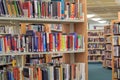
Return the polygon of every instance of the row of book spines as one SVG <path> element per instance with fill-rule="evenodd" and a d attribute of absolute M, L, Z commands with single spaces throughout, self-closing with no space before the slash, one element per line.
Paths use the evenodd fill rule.
<path fill-rule="evenodd" d="M 120 37 L 118 36 L 117 36 L 113 38 L 113 45 L 120 45 Z"/>
<path fill-rule="evenodd" d="M 33 17 L 44 17 L 48 18 L 46 17 L 50 18 L 52 17 L 65 18 L 63 17 L 70 18 L 79 18 L 83 16 L 82 8 L 82 4 L 80 3 L 68 3 L 70 2 L 65 3 L 64 1 L 54 1 L 48 2 L 42 1 L 44 2 L 40 1 L 36 1 L 38 0 L 32 1 L 26 1 L 22 3 L 21 1 L 11 1 L 11 2 L 6 0 L 2 0 L 4 1 L 1 1 L 1 14 L 9 14 L 10 16 L 14 15 L 12 16 L 18 16 L 22 15 L 20 16 Z"/>
<path fill-rule="evenodd" d="M 120 25 L 119 27 L 120 24 L 114 24 L 113 27 L 113 33 L 116 34 L 120 34 Z"/>
<path fill-rule="evenodd" d="M 1 64 L 10 63 L 12 61 L 12 57 L 8 56 L 4 56 L 0 57 L 0 62 Z"/>
<path fill-rule="evenodd" d="M 84 63 L 81 63 L 77 64 L 70 64 L 72 65 L 66 64 L 58 66 L 47 66 L 43 68 L 41 67 L 33 67 L 35 66 L 27 67 L 23 67 L 23 69 L 16 67 L 12 68 L 14 69 L 3 71 L 5 70 L 0 71 L 0 75 L 3 75 L 1 80 L 3 79 L 5 80 L 4 78 L 4 77 L 8 78 L 6 80 L 23 80 L 27 79 L 34 80 L 63 80 L 67 79 L 65 80 L 71 80 L 69 79 L 73 80 L 75 79 L 80 80 L 80 76 L 83 76 L 81 77 L 85 78 L 85 65 Z M 23 75 L 22 77 L 20 76 Z"/>
<path fill-rule="evenodd" d="M 79 35 L 73 36 L 75 35 L 66 36 L 68 35 L 63 35 L 60 33 L 57 34 L 59 35 L 53 35 L 52 33 L 48 34 L 47 33 L 41 36 L 40 35 L 36 36 L 31 36 L 31 35 L 26 37 L 24 36 L 2 36 L 0 39 L 0 51 L 7 52 L 12 51 L 10 50 L 15 51 L 27 51 L 32 52 L 47 51 L 60 51 L 75 50 L 83 49 L 84 44 L 84 40 L 83 36 Z"/>
<path fill-rule="evenodd" d="M 120 54 L 119 55 L 120 51 L 120 46 L 115 46 L 114 49 L 114 56 L 119 56 Z"/>

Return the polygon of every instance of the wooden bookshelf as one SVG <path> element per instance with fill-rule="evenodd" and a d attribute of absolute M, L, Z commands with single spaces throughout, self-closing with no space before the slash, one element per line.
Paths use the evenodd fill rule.
<path fill-rule="evenodd" d="M 117 49 L 114 48 L 119 47 L 119 42 L 120 32 L 119 25 L 120 21 L 118 20 L 113 20 L 111 21 L 113 32 L 112 36 L 113 38 L 113 43 L 112 43 L 114 50 L 113 48 L 112 61 L 112 80 L 119 80 L 120 79 L 119 76 L 120 78 L 119 73 L 119 68 L 120 70 L 119 66 L 120 68 L 119 61 L 120 63 L 119 57 L 120 59 L 119 54 L 119 52 L 116 52 Z M 119 49 L 117 50 L 119 51 Z M 116 32 L 116 30 L 117 30 L 117 31 Z"/>
<path fill-rule="evenodd" d="M 103 67 L 108 68 L 108 67 L 112 66 L 112 55 L 113 51 L 112 42 L 112 29 L 111 25 L 106 25 L 108 26 L 104 26 L 104 30 L 105 44 L 105 48 L 106 46 L 105 51 L 105 55 L 103 63 Z M 109 50 L 109 48 L 110 48 L 110 49 Z M 113 67 L 111 67 L 111 68 L 112 68 Z"/>
<path fill-rule="evenodd" d="M 90 46 L 95 45 L 96 45 L 96 47 L 92 46 L 94 47 L 88 47 L 88 52 L 91 52 L 89 53 L 88 54 L 88 59 L 89 57 L 88 62 L 92 62 L 90 61 L 95 62 L 99 62 L 100 61 L 101 63 L 104 55 L 104 49 L 105 49 L 102 45 L 104 44 L 104 40 L 103 29 L 99 29 L 101 30 L 88 30 L 88 36 L 89 34 L 88 39 L 88 45 L 92 45 Z M 92 51 L 96 51 L 97 52 L 92 52 Z M 96 40 L 98 41 L 95 41 Z M 102 40 L 103 40 L 103 41 L 102 42 Z M 98 46 L 100 47 L 97 47 Z M 103 54 L 102 55 L 102 53 L 103 53 Z M 94 60 L 91 60 L 92 59 Z M 97 61 L 97 59 L 98 59 L 98 60 Z"/>
<path fill-rule="evenodd" d="M 47 57 L 48 55 L 46 54 L 63 54 L 63 63 L 69 64 L 76 63 L 85 63 L 85 80 L 88 80 L 88 59 L 87 61 L 88 57 L 88 47 L 86 46 L 88 43 L 87 27 L 87 16 L 86 18 L 87 12 L 87 7 L 86 0 L 79 0 L 75 0 L 75 2 L 79 2 L 80 1 L 81 4 L 82 2 L 82 10 L 84 14 L 83 13 L 83 18 L 75 19 L 50 19 L 38 18 L 34 18 L 18 17 L 0 17 L 0 24 L 5 25 L 15 25 L 17 29 L 18 28 L 20 24 L 21 31 L 20 33 L 24 34 L 26 30 L 26 24 L 38 24 L 42 23 L 47 24 L 63 24 L 63 28 L 62 32 L 64 33 L 68 33 L 75 32 L 78 34 L 80 34 L 84 36 L 84 42 L 85 44 L 84 49 L 83 49 L 76 51 L 64 51 L 48 52 L 22 52 L 24 53 L 20 52 L 4 53 L 3 51 L 0 55 L 1 56 L 6 56 L 11 55 L 9 56 L 14 56 L 18 57 L 17 59 L 22 61 L 23 64 L 24 58 L 25 57 L 27 56 L 25 55 L 45 54 Z M 25 65 L 21 64 L 23 68 L 23 66 Z M 4 35 L 2 32 L 1 35 Z M 68 1 L 70 0 L 66 0 L 64 1 Z M 21 57 L 21 59 L 18 58 Z M 22 77 L 21 75 L 20 77 Z"/>

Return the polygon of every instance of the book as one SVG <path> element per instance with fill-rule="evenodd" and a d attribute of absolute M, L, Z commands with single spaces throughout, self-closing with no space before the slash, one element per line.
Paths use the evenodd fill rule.
<path fill-rule="evenodd" d="M 23 17 L 34 18 L 42 18 L 49 19 L 47 18 L 52 19 L 83 19 L 83 16 L 82 3 L 74 2 L 66 2 L 63 0 L 57 0 L 59 1 L 52 0 L 46 1 L 42 0 L 38 1 L 40 0 L 30 1 L 17 1 L 5 0 L 1 0 L 0 5 L 1 3 L 0 9 L 1 7 L 0 12 L 1 16 L 4 15 L 2 16 L 6 16 L 8 15 L 12 17 L 21 17 L 25 16 Z"/>

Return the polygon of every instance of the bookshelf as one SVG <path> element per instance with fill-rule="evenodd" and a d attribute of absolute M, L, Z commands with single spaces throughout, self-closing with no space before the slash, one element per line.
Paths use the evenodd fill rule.
<path fill-rule="evenodd" d="M 74 74 L 74 66 L 77 66 L 76 70 L 78 74 L 83 74 L 82 76 L 82 80 L 88 80 L 88 61 L 87 59 L 88 49 L 86 45 L 87 45 L 87 20 L 86 16 L 87 12 L 86 7 L 86 0 L 75 0 L 74 2 L 70 0 L 61 0 L 61 2 L 50 2 L 52 5 L 51 7 L 55 9 L 51 10 L 53 11 L 53 16 L 51 12 L 52 17 L 50 16 L 46 16 L 48 12 L 49 11 L 41 11 L 41 14 L 43 16 L 39 17 L 40 13 L 37 14 L 39 15 L 36 15 L 37 10 L 39 11 L 37 12 L 40 12 L 40 7 L 39 2 L 36 0 L 32 2 L 28 1 L 24 2 L 24 0 L 13 1 L 13 3 L 8 0 L 2 0 L 2 2 L 0 2 L 7 6 L 3 6 L 4 8 L 4 10 L 0 12 L 0 24 L 3 25 L 10 25 L 8 26 L 14 25 L 13 30 L 15 31 L 15 35 L 17 32 L 17 37 L 20 37 L 21 34 L 26 34 L 26 25 L 33 24 L 62 24 L 63 29 L 62 32 L 63 33 L 68 33 L 66 34 L 72 33 L 74 32 L 83 36 L 84 38 L 83 42 L 84 44 L 83 48 L 81 48 L 78 50 L 71 50 L 57 51 L 53 51 L 31 52 L 22 52 L 15 49 L 16 50 L 10 51 L 0 51 L 2 52 L 0 55 L 1 56 L 13 56 L 12 63 L 12 68 L 10 65 L 10 68 L 4 67 L 2 71 L 8 71 L 9 75 L 13 69 L 13 75 L 14 73 L 14 69 L 16 72 L 19 71 L 19 74 L 14 74 L 17 76 L 15 77 L 11 77 L 14 78 L 17 80 L 25 80 L 22 78 L 28 76 L 32 79 L 30 80 L 34 80 L 32 73 L 29 75 L 28 73 L 27 75 L 25 74 L 23 73 L 27 70 L 33 70 L 33 68 L 38 70 L 39 70 L 39 74 L 41 71 L 47 71 L 46 68 L 47 67 L 50 71 L 52 77 L 49 79 L 53 80 L 53 77 L 56 79 L 61 80 L 62 80 L 63 75 L 62 77 L 59 75 L 62 75 L 62 72 L 59 72 L 59 74 L 55 76 L 54 77 L 52 73 L 53 73 L 52 69 L 55 68 L 56 72 L 62 70 L 63 68 L 69 71 L 71 69 L 69 69 L 71 66 Z M 34 68 L 37 66 L 30 64 L 29 66 L 25 66 L 25 63 L 29 57 L 34 57 L 32 56 L 37 55 L 45 57 L 45 62 L 47 63 L 39 64 L 38 64 L 37 68 Z M 62 56 L 59 56 L 51 57 L 52 54 L 63 54 L 63 59 L 62 64 L 55 64 L 54 63 L 55 67 L 51 66 L 47 66 L 49 65 L 49 60 L 52 58 L 57 58 Z M 34 14 L 32 14 L 28 11 L 30 11 L 30 4 L 33 5 L 34 5 L 34 11 L 33 9 Z M 1 33 L 1 37 L 8 35 L 8 33 Z M 73 79 L 73 77 L 69 75 L 69 72 L 67 72 L 67 77 Z M 71 15 L 69 15 L 70 11 L 68 11 L 68 9 L 71 5 Z M 43 3 L 41 4 L 46 6 L 46 3 L 49 3 L 49 0 L 48 2 L 40 2 Z M 57 12 L 59 13 L 60 11 L 58 10 L 60 7 L 61 11 L 61 15 L 55 13 Z M 76 74 L 76 78 L 79 80 L 79 75 Z M 67 9 L 63 7 L 65 6 L 64 5 L 68 6 Z M 75 8 L 75 5 L 79 5 L 79 7 Z M 21 9 L 21 5 L 23 5 L 23 10 Z M 41 10 L 44 10 L 45 7 L 42 7 Z M 13 38 L 14 33 L 9 32 L 11 33 Z M 6 80 L 7 76 L 2 79 Z M 61 7 L 57 4 L 61 4 L 62 8 Z M 48 80 L 47 77 L 45 77 L 45 80 Z M 37 9 L 36 11 L 36 9 L 38 5 L 39 9 Z M 75 12 L 77 8 L 79 9 L 77 10 L 79 11 Z M 77 70 L 79 67 L 81 71 Z M 64 13 L 64 8 L 65 10 L 66 12 Z M 29 17 L 32 15 L 34 17 Z M 40 68 L 42 67 L 43 69 L 41 70 Z M 58 5 L 56 8 L 55 5 Z M 13 13 L 12 10 L 9 9 L 13 9 Z M 40 78 L 40 74 L 38 75 Z M 65 4 L 62 3 L 66 2 L 65 3 Z M 57 19 L 56 16 L 56 14 L 57 15 Z M 15 46 L 14 46 L 15 48 L 17 47 Z M 20 3 L 22 2 L 23 4 Z M 60 18 L 58 18 L 59 17 L 60 15 Z M 24 12 L 24 16 L 23 14 Z"/>
<path fill-rule="evenodd" d="M 112 80 L 119 80 L 120 78 L 120 77 L 119 74 L 120 76 L 119 71 L 119 65 L 120 67 L 119 62 L 120 62 L 119 59 L 119 47 L 120 41 L 119 43 L 120 39 L 120 34 L 119 36 L 120 30 L 119 23 L 120 21 L 118 20 L 114 20 L 110 23 L 112 23 L 113 35 L 113 50 L 114 48 L 112 57 L 113 61 L 112 66 L 113 64 L 112 69 L 113 67 L 112 74 Z"/>
<path fill-rule="evenodd" d="M 103 67 L 107 68 L 111 68 L 112 70 L 112 52 L 113 54 L 112 45 L 112 29 L 111 25 L 106 25 L 108 26 L 104 26 L 104 32 L 105 42 L 104 40 L 105 44 L 105 55 L 103 63 Z"/>
<path fill-rule="evenodd" d="M 88 58 L 89 62 L 102 62 L 104 55 L 104 48 L 105 50 L 104 45 L 104 41 L 103 30 L 88 30 L 88 50 L 89 54 L 88 52 Z"/>

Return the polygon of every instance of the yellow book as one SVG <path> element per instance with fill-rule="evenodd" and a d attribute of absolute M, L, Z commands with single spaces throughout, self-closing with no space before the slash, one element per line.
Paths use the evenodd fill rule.
<path fill-rule="evenodd" d="M 12 2 L 11 6 L 12 4 L 13 16 L 17 17 L 15 16 L 17 16 L 14 4 Z"/>
<path fill-rule="evenodd" d="M 60 71 L 60 80 L 63 80 L 63 68 L 61 64 L 60 69 L 59 73 Z"/>
<path fill-rule="evenodd" d="M 9 15 L 12 16 L 12 12 L 11 5 L 10 1 L 6 0 L 6 3 Z"/>

